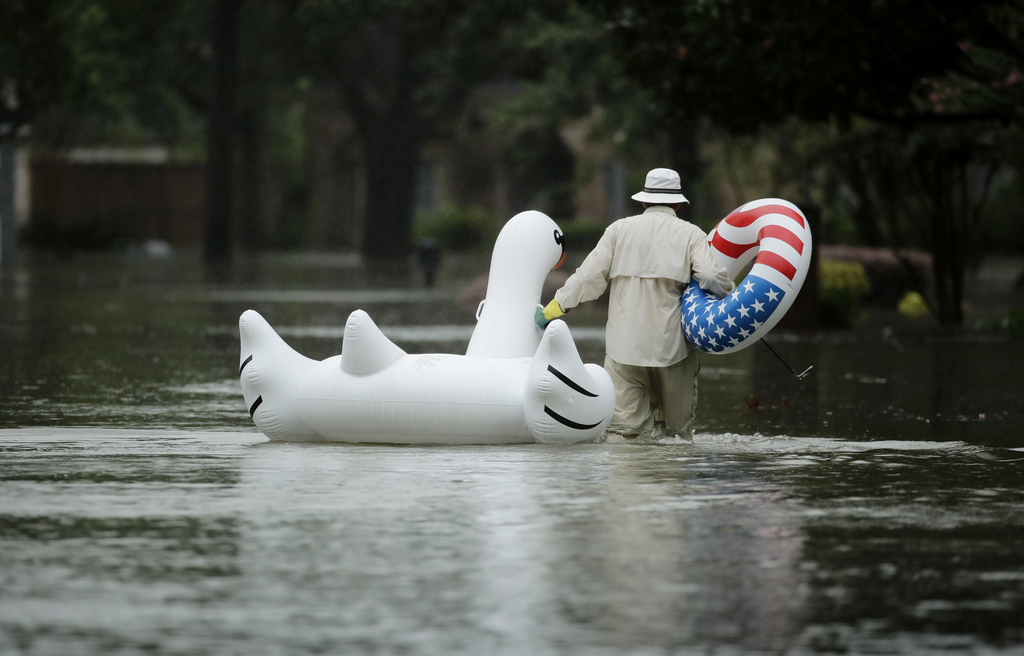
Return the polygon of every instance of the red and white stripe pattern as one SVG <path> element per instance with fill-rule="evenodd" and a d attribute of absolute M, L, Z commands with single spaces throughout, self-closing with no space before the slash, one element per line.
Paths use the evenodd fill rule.
<path fill-rule="evenodd" d="M 738 351 L 754 343 L 774 327 L 793 303 L 809 270 L 812 244 L 810 231 L 805 217 L 795 205 L 780 199 L 762 199 L 744 205 L 731 213 L 717 225 L 707 239 L 718 265 L 726 269 L 728 277 L 735 280 L 752 258 L 755 262 L 735 291 L 721 300 L 700 288 L 698 281 L 692 279 L 681 301 L 681 320 L 686 337 L 694 347 L 708 353 L 721 354 Z"/>
<path fill-rule="evenodd" d="M 736 277 L 755 254 L 755 263 L 750 272 L 786 289 L 798 290 L 802 284 L 810 258 L 811 238 L 805 215 L 794 205 L 785 200 L 770 198 L 750 202 L 735 210 L 722 220 L 709 235 L 709 241 L 718 264 L 726 269 L 730 277 Z"/>

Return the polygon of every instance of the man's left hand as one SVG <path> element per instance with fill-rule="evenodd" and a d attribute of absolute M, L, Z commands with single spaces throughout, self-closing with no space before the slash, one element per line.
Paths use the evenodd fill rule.
<path fill-rule="evenodd" d="M 564 315 L 564 313 L 559 303 L 553 299 L 544 309 L 538 308 L 535 313 L 535 321 L 538 327 L 542 330 L 546 329 L 547 325 L 553 320 Z"/>

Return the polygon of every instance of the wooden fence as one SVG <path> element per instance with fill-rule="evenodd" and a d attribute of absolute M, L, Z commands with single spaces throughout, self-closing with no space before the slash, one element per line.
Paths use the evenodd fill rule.
<path fill-rule="evenodd" d="M 79 162 L 56 159 L 45 159 L 31 162 L 31 221 L 45 222 L 59 230 L 66 230 L 93 224 L 128 240 L 161 239 L 178 248 L 195 248 L 201 246 L 203 233 L 204 167 L 202 163 Z"/>

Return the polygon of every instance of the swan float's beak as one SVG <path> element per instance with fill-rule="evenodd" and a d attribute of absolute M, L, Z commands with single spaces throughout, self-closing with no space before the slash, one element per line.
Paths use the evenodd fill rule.
<path fill-rule="evenodd" d="M 556 244 L 560 245 L 562 249 L 561 256 L 557 263 L 552 270 L 557 269 L 563 264 L 566 258 L 566 254 L 565 241 L 563 234 L 556 230 L 554 232 L 554 237 Z"/>

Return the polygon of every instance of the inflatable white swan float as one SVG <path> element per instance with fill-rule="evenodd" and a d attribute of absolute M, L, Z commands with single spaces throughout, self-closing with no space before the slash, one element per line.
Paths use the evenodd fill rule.
<path fill-rule="evenodd" d="M 347 318 L 341 355 L 318 362 L 302 356 L 287 345 L 260 314 L 250 309 L 240 316 L 241 347 L 239 376 L 246 404 L 257 427 L 272 440 L 321 440 L 351 442 L 484 444 L 525 443 L 570 443 L 600 438 L 612 416 L 615 400 L 612 382 L 602 366 L 582 363 L 566 323 L 555 320 L 542 333 L 533 322 L 546 274 L 564 260 L 562 233 L 554 222 L 543 213 L 528 210 L 510 219 L 498 236 L 492 255 L 487 292 L 465 356 L 449 354 L 407 354 L 380 331 L 366 312 L 357 309 Z"/>

